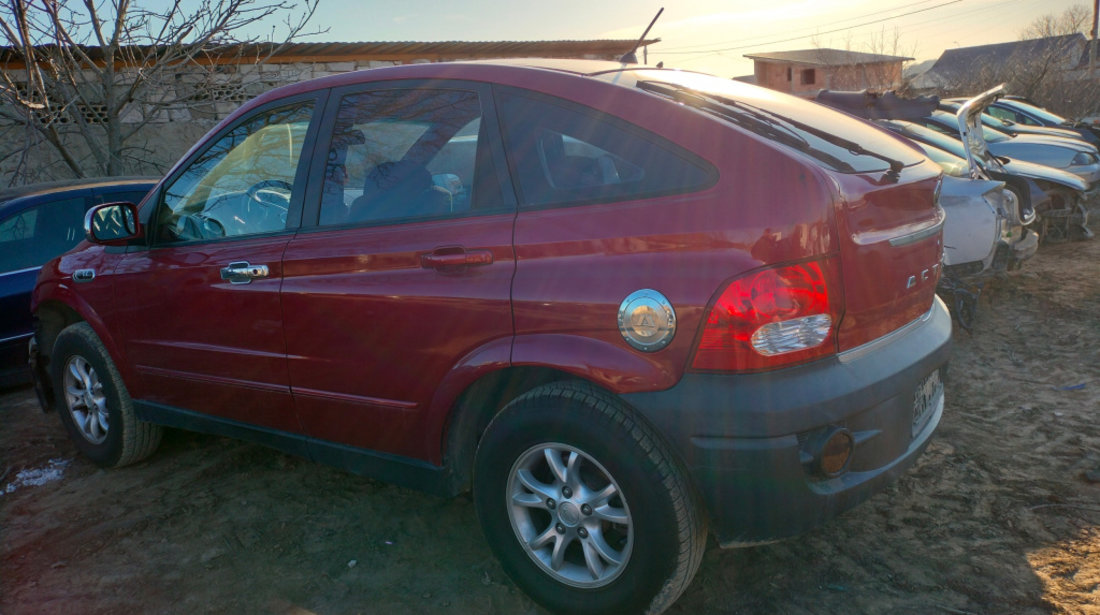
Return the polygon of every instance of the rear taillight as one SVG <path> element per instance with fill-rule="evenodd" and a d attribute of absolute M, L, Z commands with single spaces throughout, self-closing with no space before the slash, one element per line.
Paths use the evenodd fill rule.
<path fill-rule="evenodd" d="M 836 353 L 836 333 L 843 310 L 837 259 L 829 258 L 793 265 L 774 267 L 754 272 L 731 281 L 709 311 L 691 368 L 704 371 L 760 371 L 804 362 Z"/>

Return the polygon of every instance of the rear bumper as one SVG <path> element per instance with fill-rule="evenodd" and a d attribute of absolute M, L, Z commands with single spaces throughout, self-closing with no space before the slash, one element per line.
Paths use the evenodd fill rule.
<path fill-rule="evenodd" d="M 778 540 L 809 530 L 873 495 L 915 463 L 939 423 L 943 409 L 942 399 L 913 433 L 914 398 L 918 388 L 934 372 L 946 366 L 950 350 L 951 322 L 945 305 L 937 298 L 930 313 L 900 331 L 832 359 L 775 372 L 743 375 L 689 374 L 667 391 L 623 395 L 623 399 L 644 415 L 663 433 L 681 455 L 708 510 L 712 528 L 724 547 Z M 831 479 L 815 474 L 808 449 L 818 433 L 838 427 L 848 429 L 855 438 L 855 448 L 847 471 Z"/>

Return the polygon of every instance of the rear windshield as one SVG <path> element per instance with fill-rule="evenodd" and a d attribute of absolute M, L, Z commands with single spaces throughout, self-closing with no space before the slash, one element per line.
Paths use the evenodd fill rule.
<path fill-rule="evenodd" d="M 923 142 L 928 143 L 953 154 L 961 158 L 965 158 L 965 149 L 961 141 L 938 131 L 910 122 L 895 120 L 885 120 L 881 122 L 886 126 L 904 135 Z"/>
<path fill-rule="evenodd" d="M 766 89 L 708 75 L 675 71 L 643 71 L 636 71 L 637 87 L 691 105 L 774 141 L 810 156 L 828 168 L 843 173 L 878 173 L 919 163 L 923 159 L 920 154 L 889 135 L 863 121 L 820 105 Z"/>
<path fill-rule="evenodd" d="M 964 159 L 937 147 L 917 141 L 913 141 L 925 152 L 923 153 L 939 165 L 944 170 L 945 174 L 960 177 L 966 177 L 968 167 L 967 163 Z"/>

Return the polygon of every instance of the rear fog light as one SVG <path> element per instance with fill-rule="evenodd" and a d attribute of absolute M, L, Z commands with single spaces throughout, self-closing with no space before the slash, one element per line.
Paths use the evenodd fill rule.
<path fill-rule="evenodd" d="M 813 471 L 822 476 L 831 478 L 838 476 L 846 471 L 850 462 L 854 448 L 854 437 L 848 429 L 841 427 L 830 427 L 810 439 L 806 444 L 804 449 L 813 459 Z"/>

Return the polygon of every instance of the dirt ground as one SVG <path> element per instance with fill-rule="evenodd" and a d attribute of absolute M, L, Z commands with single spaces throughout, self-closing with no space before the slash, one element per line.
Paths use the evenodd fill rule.
<path fill-rule="evenodd" d="M 346 613 L 542 613 L 507 578 L 484 543 L 469 499 L 445 500 L 368 480 L 257 446 L 215 437 L 171 431 L 158 454 L 136 466 L 106 472 L 77 456 L 55 416 L 39 412 L 29 389 L 0 391 L 0 592 L 1 613 L 256 613 L 332 615 Z M 972 336 L 957 331 L 944 421 L 918 466 L 885 492 L 814 532 L 782 543 L 734 551 L 709 548 L 696 579 L 670 613 L 868 613 L 915 614 L 1100 613 L 1100 484 L 1086 478 L 1089 471 L 1100 473 L 1100 240 L 1042 247 L 1038 256 L 983 297 Z"/>

